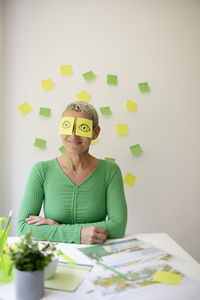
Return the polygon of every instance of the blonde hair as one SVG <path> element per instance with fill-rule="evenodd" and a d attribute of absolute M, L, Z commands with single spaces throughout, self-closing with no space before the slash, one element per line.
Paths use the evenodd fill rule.
<path fill-rule="evenodd" d="M 83 112 L 87 113 L 91 115 L 93 119 L 93 127 L 95 128 L 99 125 L 99 121 L 98 114 L 96 110 L 91 104 L 85 102 L 79 101 L 75 101 L 77 102 L 73 102 L 69 104 L 68 104 L 64 111 L 62 115 L 68 110 L 76 111 L 79 112 Z"/>

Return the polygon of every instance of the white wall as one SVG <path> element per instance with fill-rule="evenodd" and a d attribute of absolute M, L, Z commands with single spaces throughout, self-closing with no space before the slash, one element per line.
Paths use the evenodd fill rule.
<path fill-rule="evenodd" d="M 4 1 L 0 0 L 0 164 L 1 166 L 2 158 L 2 139 L 1 135 L 2 125 L 2 78 L 3 80 L 2 73 L 2 58 L 3 52 L 2 54 L 3 46 L 3 2 Z M 1 194 L 2 186 L 2 171 L 0 167 L 0 216 L 2 216 L 2 192 Z"/>
<path fill-rule="evenodd" d="M 65 106 L 76 99 L 75 95 L 85 88 L 92 97 L 91 101 L 97 108 L 108 105 L 112 108 L 113 116 L 105 118 L 100 116 L 102 131 L 99 143 L 91 146 L 91 153 L 101 158 L 107 157 L 115 157 L 124 175 L 129 172 L 137 176 L 134 187 L 125 186 L 129 215 L 127 233 L 156 232 L 166 232 L 200 262 L 200 243 L 198 238 L 200 222 L 199 185 L 200 152 L 199 131 L 199 115 L 200 103 L 199 98 L 200 42 L 199 32 L 200 20 L 199 16 L 200 2 L 193 0 L 100 0 L 60 0 L 56 1 L 50 0 L 6 0 L 5 19 L 5 32 L 3 107 L 3 165 L 2 196 L 4 200 L 4 214 L 7 215 L 10 208 L 14 209 L 12 234 L 17 234 L 15 229 L 19 206 L 22 198 L 28 174 L 33 164 L 37 161 L 49 159 L 60 155 L 58 149 L 62 144 L 57 132 L 60 115 Z M 27 100 L 33 108 L 33 112 L 23 118 L 16 106 Z M 73 68 L 73 77 L 60 77 L 59 72 L 60 64 L 71 64 Z M 40 80 L 51 77 L 55 84 L 55 88 L 47 92 L 41 91 Z M 116 123 L 128 123 L 129 135 L 120 137 L 115 134 Z M 52 116 L 49 120 L 38 116 L 39 106 L 52 107 Z M 144 150 L 142 155 L 134 158 L 128 147 L 139 142 Z M 106 81 L 107 73 L 119 75 L 119 86 L 107 86 Z M 127 99 L 138 102 L 137 113 L 128 113 L 124 107 Z M 47 148 L 43 151 L 32 146 L 36 136 L 47 140 Z M 149 81 L 151 92 L 144 95 L 139 92 L 137 82 Z M 92 68 L 97 76 L 94 82 L 85 82 L 81 75 Z"/>

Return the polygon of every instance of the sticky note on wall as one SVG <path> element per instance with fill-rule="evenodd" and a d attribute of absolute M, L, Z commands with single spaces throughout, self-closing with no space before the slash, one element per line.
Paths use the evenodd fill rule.
<path fill-rule="evenodd" d="M 137 105 L 136 103 L 130 100 L 127 100 L 126 104 L 126 108 L 131 111 L 134 112 L 136 111 Z"/>
<path fill-rule="evenodd" d="M 137 155 L 143 152 L 143 151 L 140 145 L 139 144 L 135 144 L 137 145 L 130 146 L 130 151 L 131 149 L 132 154 Z"/>
<path fill-rule="evenodd" d="M 117 130 L 117 134 L 120 135 L 127 135 L 128 133 L 128 128 L 126 124 L 117 124 L 116 126 Z"/>
<path fill-rule="evenodd" d="M 59 148 L 59 151 L 63 154 L 65 154 L 66 151 L 63 145 Z"/>
<path fill-rule="evenodd" d="M 47 117 L 50 117 L 51 113 L 51 109 L 49 108 L 40 107 L 39 115 Z"/>
<path fill-rule="evenodd" d="M 24 116 L 31 112 L 32 111 L 32 107 L 30 106 L 28 102 L 24 102 L 24 103 L 18 106 L 19 111 L 21 112 L 23 116 Z"/>
<path fill-rule="evenodd" d="M 113 85 L 117 85 L 118 83 L 118 76 L 116 75 L 108 74 L 107 77 L 107 84 Z"/>
<path fill-rule="evenodd" d="M 109 106 L 105 106 L 107 107 L 100 107 L 100 111 L 102 115 L 112 115 L 112 113 Z"/>
<path fill-rule="evenodd" d="M 40 81 L 43 91 L 44 89 L 45 91 L 53 88 L 54 86 L 54 85 L 51 79 L 50 78 Z"/>
<path fill-rule="evenodd" d="M 91 98 L 88 93 L 84 90 L 85 91 L 83 91 L 76 95 L 76 97 L 77 97 L 79 101 L 81 101 L 85 102 L 91 99 Z"/>
<path fill-rule="evenodd" d="M 89 81 L 87 80 L 92 80 L 96 78 L 95 73 L 94 75 L 93 71 L 89 71 L 85 73 L 84 72 L 83 76 L 85 79 L 85 80 Z"/>
<path fill-rule="evenodd" d="M 133 186 L 134 182 L 135 183 L 136 178 L 137 177 L 131 174 L 132 173 L 127 173 L 124 179 L 124 183 L 128 184 L 129 186 Z"/>
<path fill-rule="evenodd" d="M 138 85 L 140 92 L 149 92 L 150 90 L 150 86 L 149 88 L 148 82 L 144 82 L 142 83 L 138 83 Z"/>
<path fill-rule="evenodd" d="M 40 139 L 41 138 L 36 138 L 34 143 L 34 147 L 35 146 L 39 148 L 44 149 L 46 146 L 46 140 Z"/>
<path fill-rule="evenodd" d="M 60 68 L 60 75 L 63 76 L 68 75 L 72 75 L 72 66 L 70 65 L 61 65 Z"/>

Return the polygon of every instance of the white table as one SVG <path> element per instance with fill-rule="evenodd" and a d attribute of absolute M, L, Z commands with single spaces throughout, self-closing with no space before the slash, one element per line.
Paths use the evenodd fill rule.
<path fill-rule="evenodd" d="M 134 237 L 144 241 L 154 246 L 162 249 L 166 251 L 179 258 L 181 259 L 177 262 L 172 265 L 186 275 L 200 282 L 200 265 L 182 248 L 172 239 L 168 235 L 164 233 L 154 233 L 152 234 L 138 234 L 126 236 L 126 238 Z M 55 291 L 46 289 L 44 299 L 55 300 L 59 299 L 60 300 L 65 299 L 88 300 L 92 297 L 84 293 L 87 287 L 87 282 L 83 281 L 79 288 L 74 292 L 67 292 Z M 91 260 L 90 260 L 77 250 L 75 248 L 85 247 L 83 245 L 67 244 L 62 243 L 58 244 L 61 249 L 65 250 L 68 255 L 73 258 L 80 263 L 91 264 Z M 9 283 L 4 285 L 0 286 L 0 300 L 14 300 L 14 283 Z M 184 299 L 182 298 L 181 300 L 191 300 L 196 299 L 200 300 L 200 286 L 198 291 L 196 289 L 194 296 L 190 299 L 186 295 Z M 154 300 L 158 300 L 167 299 L 166 296 L 163 299 L 163 295 L 159 295 L 158 299 L 154 297 Z M 15 241 L 16 238 L 9 237 L 9 243 Z M 150 299 L 148 295 L 144 295 L 143 299 Z M 175 299 L 169 298 L 169 300 L 177 300 Z M 117 300 L 118 297 L 114 298 Z M 110 242 L 111 240 L 107 241 Z"/>

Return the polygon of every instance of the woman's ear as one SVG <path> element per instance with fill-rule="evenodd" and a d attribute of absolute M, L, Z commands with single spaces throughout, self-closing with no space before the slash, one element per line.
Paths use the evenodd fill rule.
<path fill-rule="evenodd" d="M 96 126 L 98 127 L 94 128 L 93 133 L 92 140 L 95 140 L 98 136 L 100 132 L 101 129 L 100 126 Z"/>

